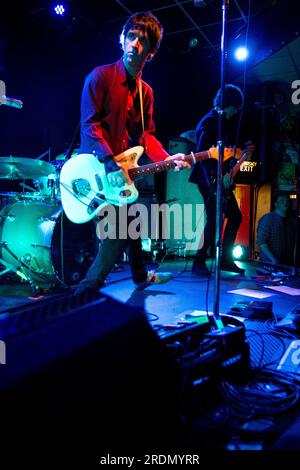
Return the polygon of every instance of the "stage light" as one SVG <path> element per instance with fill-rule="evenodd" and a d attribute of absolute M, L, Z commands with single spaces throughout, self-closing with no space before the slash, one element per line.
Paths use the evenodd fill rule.
<path fill-rule="evenodd" d="M 249 52 L 247 48 L 243 46 L 241 46 L 237 48 L 234 53 L 235 58 L 239 61 L 244 61 L 248 58 L 249 54 Z"/>
<path fill-rule="evenodd" d="M 232 253 L 233 258 L 237 260 L 241 259 L 245 254 L 245 252 L 244 248 L 240 245 L 235 245 L 237 246 L 234 246 Z"/>
<path fill-rule="evenodd" d="M 54 4 L 53 8 L 55 13 L 57 14 L 55 15 L 58 15 L 63 16 L 66 11 L 66 9 L 64 5 L 62 4 Z"/>

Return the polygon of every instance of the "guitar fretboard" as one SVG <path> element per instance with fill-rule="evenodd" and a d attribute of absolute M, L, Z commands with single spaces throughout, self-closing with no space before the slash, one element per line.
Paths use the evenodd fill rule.
<path fill-rule="evenodd" d="M 129 175 L 132 180 L 142 176 L 162 172 L 166 170 L 175 168 L 176 165 L 174 161 L 170 160 L 163 160 L 165 161 L 145 165 L 138 167 L 129 169 L 128 172 Z M 185 156 L 185 160 L 192 165 L 196 161 L 208 159 L 210 155 L 209 151 L 202 151 L 204 152 L 195 153 L 193 157 L 191 154 Z"/>

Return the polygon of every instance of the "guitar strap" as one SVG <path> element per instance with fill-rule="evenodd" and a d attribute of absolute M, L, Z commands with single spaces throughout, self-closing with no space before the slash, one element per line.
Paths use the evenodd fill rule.
<path fill-rule="evenodd" d="M 147 152 L 145 137 L 145 131 L 144 118 L 143 105 L 142 86 L 142 81 L 140 78 L 138 86 L 139 92 L 140 105 L 141 115 L 142 127 L 142 131 L 143 145 L 146 153 L 146 150 Z"/>
<path fill-rule="evenodd" d="M 71 143 L 69 148 L 65 154 L 65 157 L 67 161 L 71 156 L 77 144 L 80 137 L 80 132 L 81 122 L 79 121 L 76 129 Z"/>

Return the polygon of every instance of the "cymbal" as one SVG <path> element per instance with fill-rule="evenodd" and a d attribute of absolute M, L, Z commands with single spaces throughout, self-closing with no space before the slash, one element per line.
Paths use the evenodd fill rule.
<path fill-rule="evenodd" d="M 41 176 L 46 176 L 50 174 L 55 172 L 55 167 L 51 164 L 47 162 L 40 160 L 35 160 L 31 158 L 15 157 L 0 157 L 0 178 L 13 179 L 32 179 L 37 178 Z"/>

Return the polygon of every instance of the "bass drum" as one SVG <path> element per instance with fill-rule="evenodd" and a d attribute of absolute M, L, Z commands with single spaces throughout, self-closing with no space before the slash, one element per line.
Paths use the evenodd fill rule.
<path fill-rule="evenodd" d="M 47 203 L 28 201 L 19 201 L 2 208 L 0 212 L 0 257 L 7 263 L 43 288 L 51 288 L 58 284 L 75 285 L 83 278 L 89 266 L 93 260 L 98 250 L 98 243 L 94 222 L 78 225 L 70 222 L 64 214 L 60 205 L 53 203 Z"/>

